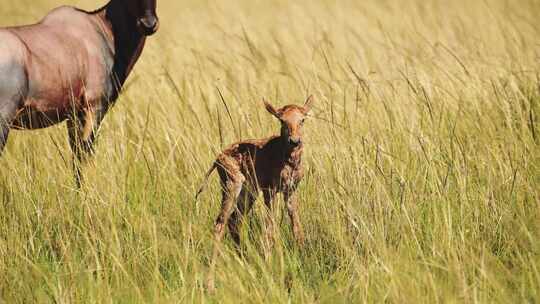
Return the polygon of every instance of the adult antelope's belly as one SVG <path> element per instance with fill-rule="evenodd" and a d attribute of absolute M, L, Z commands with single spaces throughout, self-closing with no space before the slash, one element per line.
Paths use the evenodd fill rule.
<path fill-rule="evenodd" d="M 30 78 L 30 87 L 28 95 L 23 101 L 22 106 L 17 113 L 13 125 L 15 129 L 36 129 L 45 128 L 54 125 L 63 121 L 84 106 L 81 99 L 83 91 L 81 81 L 75 80 L 70 82 L 72 85 L 67 86 L 65 81 L 50 81 L 59 79 L 58 78 L 52 77 L 48 79 L 35 79 Z"/>
<path fill-rule="evenodd" d="M 85 72 L 83 68 L 72 62 L 65 63 L 53 62 L 45 64 L 34 59 L 33 63 L 28 66 L 28 92 L 23 101 L 22 106 L 16 116 L 13 126 L 19 129 L 38 129 L 48 127 L 63 121 L 73 114 L 88 106 L 83 100 L 84 93 L 87 89 L 85 88 L 83 79 Z"/>
<path fill-rule="evenodd" d="M 63 121 L 68 118 L 70 113 L 73 113 L 74 108 L 69 106 L 69 103 L 59 103 L 51 102 L 47 100 L 43 100 L 28 98 L 25 102 L 23 107 L 18 111 L 12 126 L 13 128 L 22 130 L 26 129 L 28 130 L 44 128 L 54 125 Z"/>

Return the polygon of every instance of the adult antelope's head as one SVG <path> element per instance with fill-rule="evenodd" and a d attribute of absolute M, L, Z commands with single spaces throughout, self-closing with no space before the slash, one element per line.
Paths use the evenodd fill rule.
<path fill-rule="evenodd" d="M 158 31 L 159 25 L 159 19 L 156 14 L 157 0 L 122 0 L 127 7 L 129 13 L 132 17 L 136 19 L 138 29 L 143 35 L 147 36 L 151 35 Z"/>
<path fill-rule="evenodd" d="M 302 144 L 302 127 L 314 103 L 314 97 L 310 95 L 303 106 L 293 105 L 288 105 L 276 110 L 271 104 L 264 100 L 263 101 L 268 112 L 280 120 L 281 124 L 281 137 L 286 140 L 287 144 L 293 147 L 298 146 Z"/>

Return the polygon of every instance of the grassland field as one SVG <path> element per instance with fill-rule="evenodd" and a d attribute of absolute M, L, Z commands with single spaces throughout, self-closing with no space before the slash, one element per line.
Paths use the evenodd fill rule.
<path fill-rule="evenodd" d="M 74 188 L 65 125 L 37 131 L 13 132 L 0 164 L 0 303 L 8 303 L 450 303 L 536 303 L 540 301 L 540 0 L 365 0 L 267 1 L 157 0 L 162 29 L 150 39 L 118 103 L 105 119 L 94 159 L 86 166 L 84 187 Z M 263 96 L 277 105 L 302 102 L 310 93 L 317 97 L 313 118 L 306 123 L 306 176 L 299 189 L 300 215 L 308 239 L 303 251 L 295 245 L 281 201 L 275 215 L 279 224 L 273 254 L 266 262 L 261 249 L 263 205 L 260 201 L 242 229 L 244 257 L 238 256 L 228 238 L 216 272 L 217 293 L 209 295 L 204 288 L 212 245 L 212 224 L 219 210 L 219 185 L 215 175 L 197 205 L 194 194 L 217 153 L 228 144 L 243 139 L 265 137 L 279 132 L 279 125 L 260 105 Z M 34 23 L 55 6 L 67 4 L 91 10 L 105 4 L 104 0 L 22 0 L 1 2 L 0 26 Z"/>

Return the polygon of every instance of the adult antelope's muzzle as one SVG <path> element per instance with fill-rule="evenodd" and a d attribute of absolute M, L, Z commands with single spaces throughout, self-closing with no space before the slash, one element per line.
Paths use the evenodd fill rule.
<path fill-rule="evenodd" d="M 138 25 L 144 35 L 149 36 L 155 33 L 159 28 L 159 20 L 155 14 L 146 14 L 146 15 L 138 20 Z"/>

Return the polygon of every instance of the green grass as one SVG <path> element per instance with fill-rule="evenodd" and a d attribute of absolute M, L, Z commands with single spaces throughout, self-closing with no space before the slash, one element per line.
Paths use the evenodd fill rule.
<path fill-rule="evenodd" d="M 96 157 L 85 169 L 86 184 L 80 191 L 74 189 L 65 126 L 30 132 L 13 132 L 0 165 L 0 302 L 121 302 L 312 303 L 389 302 L 397 303 L 474 302 L 487 303 L 538 302 L 540 298 L 540 2 L 532 0 L 319 1 L 160 1 L 158 5 L 163 27 L 150 41 L 116 107 L 108 114 L 100 134 Z M 193 197 L 215 155 L 222 147 L 236 140 L 262 137 L 277 133 L 279 126 L 258 102 L 264 96 L 278 105 L 301 102 L 310 92 L 317 96 L 315 117 L 306 124 L 306 176 L 299 190 L 301 217 L 308 241 L 304 250 L 296 248 L 281 204 L 276 217 L 280 225 L 272 257 L 265 262 L 261 249 L 262 203 L 243 226 L 244 258 L 239 258 L 228 239 L 216 273 L 217 294 L 209 295 L 204 288 L 212 245 L 211 227 L 219 209 L 219 188 L 215 176 L 197 206 Z M 25 0 L 2 5 L 0 25 L 31 23 L 64 0 Z M 89 10 L 101 5 L 104 1 L 68 1 Z M 227 113 L 218 91 L 222 93 L 231 115 Z"/>

